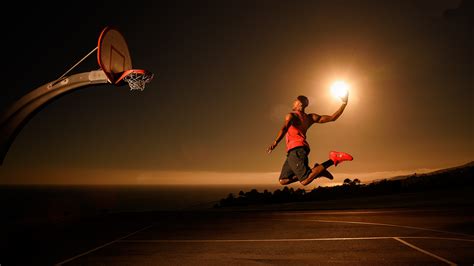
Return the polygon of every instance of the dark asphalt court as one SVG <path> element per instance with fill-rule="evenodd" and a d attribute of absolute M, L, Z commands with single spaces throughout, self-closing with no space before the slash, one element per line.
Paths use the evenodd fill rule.
<path fill-rule="evenodd" d="M 81 222 L 11 232 L 9 237 L 16 233 L 15 241 L 10 243 L 1 265 L 187 265 L 262 265 L 266 264 L 297 265 L 332 265 L 336 264 L 355 265 L 474 265 L 474 217 L 471 209 L 458 209 L 391 209 L 315 211 L 205 211 L 111 214 Z"/>

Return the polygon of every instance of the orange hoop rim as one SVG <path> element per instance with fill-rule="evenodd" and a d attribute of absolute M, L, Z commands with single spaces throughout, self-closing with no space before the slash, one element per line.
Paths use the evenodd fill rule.
<path fill-rule="evenodd" d="M 120 77 L 115 83 L 116 86 L 120 86 L 125 84 L 126 82 L 130 88 L 130 90 L 138 90 L 143 91 L 148 83 L 153 79 L 154 75 L 152 72 L 142 69 L 129 69 L 131 70 L 124 71 L 121 75 Z"/>
<path fill-rule="evenodd" d="M 153 73 L 149 71 L 142 69 L 131 69 L 123 72 L 119 78 L 115 81 L 115 85 L 123 85 L 124 81 L 124 78 L 132 73 L 143 75 L 146 75 L 153 76 Z M 150 81 L 152 79 L 151 77 Z"/>

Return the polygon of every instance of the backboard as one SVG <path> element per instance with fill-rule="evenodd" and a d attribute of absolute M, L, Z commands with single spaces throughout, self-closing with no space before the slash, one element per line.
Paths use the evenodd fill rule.
<path fill-rule="evenodd" d="M 110 83 L 115 84 L 116 80 L 126 71 L 132 69 L 132 63 L 131 58 L 126 40 L 120 32 L 116 29 L 112 27 L 106 27 L 101 33 L 99 37 L 98 44 L 98 48 L 97 55 L 98 63 L 101 68 L 105 73 L 109 79 Z"/>

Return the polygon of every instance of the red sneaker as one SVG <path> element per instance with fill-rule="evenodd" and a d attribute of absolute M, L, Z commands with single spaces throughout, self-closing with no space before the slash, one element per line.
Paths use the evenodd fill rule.
<path fill-rule="evenodd" d="M 334 162 L 335 167 L 336 166 L 340 163 L 344 161 L 352 161 L 353 159 L 353 157 L 351 155 L 344 152 L 331 151 L 329 155 L 330 159 Z"/>

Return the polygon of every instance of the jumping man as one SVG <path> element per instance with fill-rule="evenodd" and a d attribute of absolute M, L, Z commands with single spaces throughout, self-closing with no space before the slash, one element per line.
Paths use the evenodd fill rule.
<path fill-rule="evenodd" d="M 286 115 L 284 124 L 278 133 L 276 140 L 270 146 L 267 150 L 268 154 L 272 152 L 286 134 L 286 145 L 287 157 L 283 165 L 279 179 L 280 185 L 286 185 L 298 181 L 305 186 L 309 184 L 318 177 L 323 176 L 333 180 L 333 177 L 326 169 L 334 164 L 336 166 L 343 161 L 349 161 L 354 160 L 352 156 L 346 153 L 333 151 L 329 152 L 329 160 L 320 164 L 316 163 L 312 169 L 308 164 L 308 155 L 310 151 L 310 147 L 306 139 L 306 131 L 315 123 L 325 123 L 335 121 L 341 116 L 348 102 L 348 93 L 343 97 L 341 97 L 342 103 L 341 107 L 332 115 L 320 115 L 313 113 L 309 114 L 305 113 L 305 109 L 308 105 L 309 101 L 307 97 L 302 95 L 298 96 L 293 103 L 292 111 Z"/>

